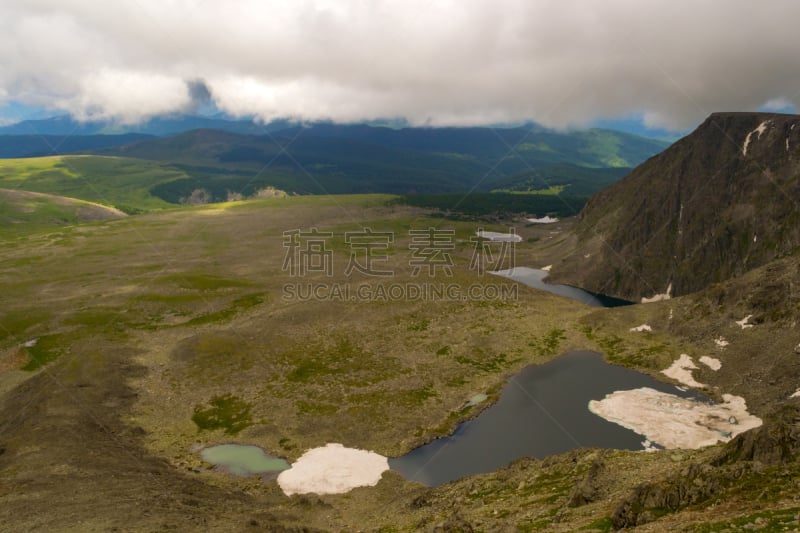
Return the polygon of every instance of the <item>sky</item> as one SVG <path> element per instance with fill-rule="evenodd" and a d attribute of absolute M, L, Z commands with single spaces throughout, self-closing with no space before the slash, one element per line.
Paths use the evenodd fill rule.
<path fill-rule="evenodd" d="M 693 127 L 713 111 L 795 110 L 800 103 L 800 3 L 795 0 L 697 0 L 693 1 L 631 0 L 282 0 L 0 0 L 0 123 L 67 113 L 80 120 L 107 119 L 130 124 L 168 113 L 195 113 L 215 109 L 237 118 L 354 121 L 403 118 L 413 125 L 481 125 L 532 121 L 554 128 L 578 127 L 617 120 L 637 121 L 647 128 L 675 131 Z"/>

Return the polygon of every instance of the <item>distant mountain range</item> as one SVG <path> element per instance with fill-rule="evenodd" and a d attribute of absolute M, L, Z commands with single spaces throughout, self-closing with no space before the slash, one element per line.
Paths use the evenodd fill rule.
<path fill-rule="evenodd" d="M 146 159 L 144 175 L 158 165 L 158 175 L 180 176 L 151 185 L 149 195 L 174 204 L 198 189 L 205 189 L 214 201 L 224 200 L 232 193 L 251 194 L 261 187 L 272 186 L 295 194 L 392 193 L 400 194 L 488 192 L 498 189 L 508 193 L 564 193 L 571 201 L 559 204 L 581 207 L 590 194 L 626 175 L 630 168 L 665 149 L 670 143 L 605 129 L 558 131 L 531 124 L 514 127 L 415 128 L 366 124 L 343 125 L 328 123 L 301 125 L 279 121 L 264 125 L 220 118 L 182 116 L 155 119 L 135 127 L 102 122 L 79 123 L 68 117 L 28 121 L 0 128 L 0 158 L 12 158 L 78 154 L 127 158 L 126 170 Z M 107 168 L 109 164 L 72 161 L 72 165 L 92 169 Z M 140 200 L 125 208 L 147 207 L 153 202 Z"/>
<path fill-rule="evenodd" d="M 132 143 L 153 137 L 150 135 L 135 133 L 121 134 L 66 135 L 51 134 L 45 135 L 0 135 L 0 158 L 12 158 L 49 156 L 51 155 L 81 153 L 104 148 L 118 146 Z"/>
<path fill-rule="evenodd" d="M 90 135 L 116 135 L 134 133 L 156 136 L 168 136 L 199 128 L 216 129 L 245 134 L 260 134 L 290 127 L 291 123 L 284 121 L 277 121 L 263 126 L 248 120 L 233 120 L 226 118 L 183 115 L 159 117 L 137 124 L 121 124 L 111 121 L 78 121 L 67 115 L 63 115 L 44 119 L 28 120 L 0 127 L 0 135 L 57 135 L 61 136 Z"/>
<path fill-rule="evenodd" d="M 362 125 L 324 125 L 283 129 L 264 135 L 244 135 L 217 130 L 195 130 L 170 137 L 145 139 L 137 143 L 100 150 L 95 153 L 159 161 L 174 165 L 196 178 L 162 197 L 171 201 L 186 194 L 187 187 L 204 187 L 217 196 L 242 184 L 266 180 L 276 187 L 299 193 L 341 193 L 362 192 L 419 193 L 491 190 L 494 182 L 502 179 L 506 188 L 514 185 L 509 179 L 516 175 L 525 180 L 549 167 L 569 164 L 569 168 L 584 168 L 582 179 L 597 169 L 632 167 L 666 147 L 667 143 L 606 130 L 592 130 L 563 133 L 536 127 L 523 127 L 498 130 L 487 128 L 415 128 L 395 129 Z M 608 183 L 607 179 L 599 181 L 593 192 Z M 541 177 L 546 182 L 546 170 Z"/>

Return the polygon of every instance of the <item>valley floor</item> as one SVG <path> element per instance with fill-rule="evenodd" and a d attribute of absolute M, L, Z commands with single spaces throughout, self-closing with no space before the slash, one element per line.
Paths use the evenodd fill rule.
<path fill-rule="evenodd" d="M 197 530 L 470 531 L 610 529 L 622 502 L 642 483 L 660 484 L 685 470 L 703 488 L 715 485 L 705 498 L 651 506 L 652 522 L 640 520 L 643 530 L 718 530 L 750 524 L 798 528 L 800 467 L 795 459 L 746 466 L 737 477 L 726 477 L 735 466 L 708 466 L 729 447 L 643 452 L 580 450 L 542 460 L 522 459 L 499 471 L 432 488 L 405 481 L 396 472 L 386 472 L 378 484 L 338 495 L 284 495 L 275 482 L 219 474 L 199 458 L 199 447 L 230 442 L 250 443 L 293 462 L 308 449 L 334 442 L 394 457 L 453 430 L 460 421 L 477 415 L 484 404 L 463 408 L 468 399 L 482 393 L 493 401 L 508 378 L 527 365 L 545 362 L 570 349 L 598 349 L 613 363 L 630 366 L 667 381 L 659 372 L 684 353 L 719 357 L 723 367 L 717 372 L 705 367 L 694 374 L 713 398 L 728 392 L 746 397 L 751 410 L 765 419 L 796 389 L 800 365 L 788 355 L 796 344 L 783 323 L 762 323 L 748 330 L 735 325 L 745 308 L 712 308 L 700 297 L 602 310 L 519 285 L 513 298 L 473 297 L 432 301 L 384 298 L 356 300 L 300 298 L 287 287 L 353 285 L 403 284 L 442 283 L 462 288 L 494 285 L 501 294 L 515 282 L 472 270 L 476 230 L 508 232 L 508 224 L 445 220 L 418 209 L 394 205 L 384 196 L 286 198 L 204 206 L 19 235 L 7 230 L 0 256 L 0 281 L 3 285 L 0 348 L 0 530 L 125 531 Z M 533 226 L 522 220 L 510 222 L 523 239 L 516 247 L 516 264 L 539 268 L 551 264 L 571 244 L 565 235 L 571 221 Z M 416 271 L 415 230 L 445 229 L 453 265 L 439 265 L 432 277 Z M 394 272 L 392 278 L 349 271 L 353 235 L 366 230 L 392 235 L 372 267 Z M 322 232 L 331 270 L 293 273 L 293 235 Z M 753 355 L 769 344 L 785 364 L 768 367 Z M 724 333 L 730 344 L 721 351 L 713 340 Z M 652 326 L 652 332 L 630 331 L 643 322 Z"/>

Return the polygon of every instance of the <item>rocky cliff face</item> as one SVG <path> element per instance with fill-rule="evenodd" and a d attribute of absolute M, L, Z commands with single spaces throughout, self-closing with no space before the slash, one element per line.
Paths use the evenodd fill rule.
<path fill-rule="evenodd" d="M 571 284 L 593 291 L 633 300 L 665 293 L 675 296 L 697 291 L 713 283 L 733 277 L 797 250 L 800 245 L 800 116 L 759 113 L 714 113 L 690 135 L 638 167 L 622 180 L 593 196 L 580 215 L 575 229 L 578 245 L 572 253 L 555 266 L 548 281 Z"/>

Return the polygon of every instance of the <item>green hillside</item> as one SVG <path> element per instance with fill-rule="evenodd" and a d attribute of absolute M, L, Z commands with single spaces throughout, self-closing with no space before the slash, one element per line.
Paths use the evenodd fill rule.
<path fill-rule="evenodd" d="M 0 188 L 14 189 L 53 194 L 95 202 L 115 207 L 125 212 L 134 213 L 141 210 L 162 209 L 171 206 L 167 202 L 150 194 L 149 189 L 161 183 L 186 177 L 182 172 L 153 162 L 127 158 L 99 156 L 53 156 L 37 158 L 15 159 L 0 159 Z"/>
<path fill-rule="evenodd" d="M 84 222 L 101 221 L 122 218 L 126 215 L 117 209 L 82 200 L 60 196 L 16 190 L 0 189 L 0 231 L 23 229 L 28 230 L 75 224 Z"/>
<path fill-rule="evenodd" d="M 573 196 L 579 196 L 587 198 L 599 190 L 617 181 L 629 173 L 633 169 L 626 167 L 588 168 L 566 163 L 538 169 L 529 169 L 525 171 L 494 182 L 492 190 L 496 192 L 507 192 L 526 193 L 556 189 L 561 193 Z"/>
<path fill-rule="evenodd" d="M 164 138 L 148 138 L 129 144 L 100 150 L 97 154 L 0 160 L 0 188 L 46 193 L 100 203 L 132 214 L 175 206 L 192 199 L 190 203 L 220 202 L 254 196 L 259 190 L 272 187 L 291 194 L 365 194 L 384 193 L 405 195 L 407 204 L 470 214 L 521 213 L 550 213 L 562 216 L 576 214 L 590 195 L 628 173 L 628 167 L 663 149 L 665 143 L 607 130 L 559 132 L 534 126 L 504 129 L 480 128 L 415 128 L 395 129 L 362 125 L 317 124 L 303 129 L 285 129 L 269 135 L 246 135 L 220 130 L 199 129 Z M 509 193 L 541 193 L 528 198 L 514 197 L 523 195 L 486 195 L 489 191 Z"/>
<path fill-rule="evenodd" d="M 236 191 L 248 195 L 257 187 L 269 185 L 300 194 L 385 193 L 407 194 L 422 193 L 455 193 L 473 190 L 489 191 L 524 173 L 553 167 L 564 183 L 570 182 L 569 174 L 586 186 L 570 193 L 587 196 L 626 173 L 629 168 L 664 149 L 666 143 L 606 130 L 593 130 L 563 133 L 541 129 L 516 128 L 495 130 L 488 128 L 394 129 L 364 126 L 316 125 L 308 128 L 280 131 L 270 135 L 242 135 L 216 130 L 196 130 L 167 138 L 151 139 L 121 147 L 106 149 L 102 153 L 157 161 L 171 165 L 190 176 L 185 180 L 160 186 L 152 192 L 170 203 L 198 188 L 205 188 L 217 199 L 224 199 L 227 191 Z M 597 184 L 593 183 L 594 169 L 599 169 Z M 604 174 L 606 168 L 616 169 Z"/>

